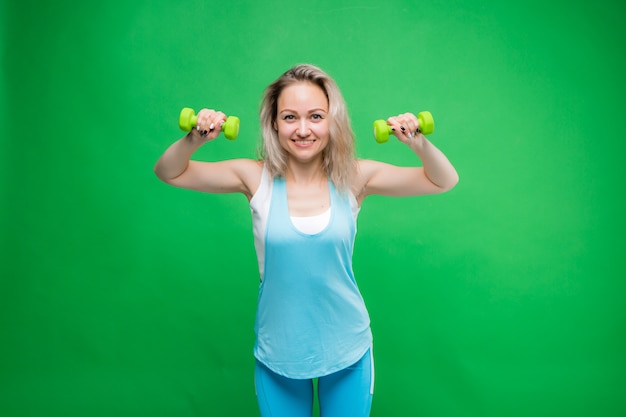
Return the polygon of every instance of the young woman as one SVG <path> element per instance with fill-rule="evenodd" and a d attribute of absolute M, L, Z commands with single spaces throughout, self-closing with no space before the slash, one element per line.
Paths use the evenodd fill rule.
<path fill-rule="evenodd" d="M 320 409 L 323 417 L 369 416 L 373 391 L 374 374 L 369 316 L 353 275 L 352 257 L 357 215 L 363 202 L 369 195 L 408 196 L 441 193 L 452 189 L 458 181 L 457 172 L 443 153 L 421 134 L 417 117 L 409 112 L 387 119 L 397 139 L 407 145 L 421 161 L 421 167 L 400 167 L 377 161 L 356 159 L 353 133 L 350 125 L 345 103 L 335 82 L 323 70 L 311 65 L 298 65 L 287 71 L 266 89 L 260 114 L 263 136 L 260 160 L 238 159 L 215 162 L 194 161 L 190 158 L 198 148 L 218 137 L 227 115 L 218 111 L 203 109 L 198 113 L 197 128 L 170 146 L 156 163 L 155 172 L 161 180 L 174 186 L 210 193 L 242 193 L 248 198 L 252 213 L 253 229 L 261 279 L 255 327 L 257 337 L 254 349 L 256 359 L 255 380 L 258 401 L 262 416 L 310 417 L 313 403 L 313 380 L 317 378 Z"/>

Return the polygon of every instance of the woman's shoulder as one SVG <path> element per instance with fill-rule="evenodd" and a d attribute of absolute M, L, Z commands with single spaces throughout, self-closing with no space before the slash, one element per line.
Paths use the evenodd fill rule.
<path fill-rule="evenodd" d="M 368 181 L 375 169 L 377 165 L 377 161 L 370 160 L 366 159 L 358 159 L 356 162 L 356 167 L 355 174 L 352 179 L 351 189 L 357 198 L 360 196 Z"/>
<path fill-rule="evenodd" d="M 367 159 L 357 159 L 357 175 L 362 175 L 366 176 L 372 172 L 380 167 L 383 163 L 379 161 L 375 160 Z"/>
<path fill-rule="evenodd" d="M 264 163 L 260 160 L 244 158 L 236 159 L 231 160 L 232 163 L 238 165 L 240 169 L 248 173 L 260 175 L 263 169 Z"/>
<path fill-rule="evenodd" d="M 242 181 L 245 185 L 249 192 L 249 196 L 254 195 L 259 186 L 263 174 L 264 166 L 262 161 L 251 159 L 236 159 L 231 161 L 235 170 L 237 171 Z"/>

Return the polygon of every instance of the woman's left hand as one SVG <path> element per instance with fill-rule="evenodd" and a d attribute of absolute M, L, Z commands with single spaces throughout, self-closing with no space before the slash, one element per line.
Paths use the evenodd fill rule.
<path fill-rule="evenodd" d="M 413 113 L 404 113 L 387 119 L 387 124 L 391 127 L 394 132 L 394 135 L 402 142 L 408 145 L 416 140 L 425 139 L 419 130 L 419 120 Z"/>

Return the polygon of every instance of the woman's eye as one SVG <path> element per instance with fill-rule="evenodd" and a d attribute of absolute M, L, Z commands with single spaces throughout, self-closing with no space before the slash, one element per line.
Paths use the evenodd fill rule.
<path fill-rule="evenodd" d="M 292 115 L 285 115 L 284 117 L 283 115 L 283 120 L 293 120 L 294 118 L 294 116 Z"/>
<path fill-rule="evenodd" d="M 319 114 L 313 114 L 312 118 L 315 120 L 319 120 L 323 119 L 323 115 Z"/>

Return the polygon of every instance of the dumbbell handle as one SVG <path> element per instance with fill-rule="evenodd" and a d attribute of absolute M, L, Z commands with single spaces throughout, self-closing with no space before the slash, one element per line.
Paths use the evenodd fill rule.
<path fill-rule="evenodd" d="M 376 141 L 380 143 L 384 143 L 388 141 L 390 135 L 393 135 L 393 132 L 390 127 L 385 120 L 376 120 L 373 125 L 374 134 Z M 422 134 L 427 135 L 433 133 L 434 129 L 434 120 L 431 113 L 427 111 L 421 111 L 417 116 L 419 123 L 419 130 Z"/>
<path fill-rule="evenodd" d="M 181 110 L 179 117 L 179 126 L 182 131 L 189 132 L 197 125 L 197 116 L 193 109 L 186 107 Z M 225 137 L 230 140 L 234 140 L 237 138 L 239 131 L 240 121 L 238 117 L 234 116 L 229 116 L 226 121 L 222 124 L 221 129 L 224 133 Z"/>

